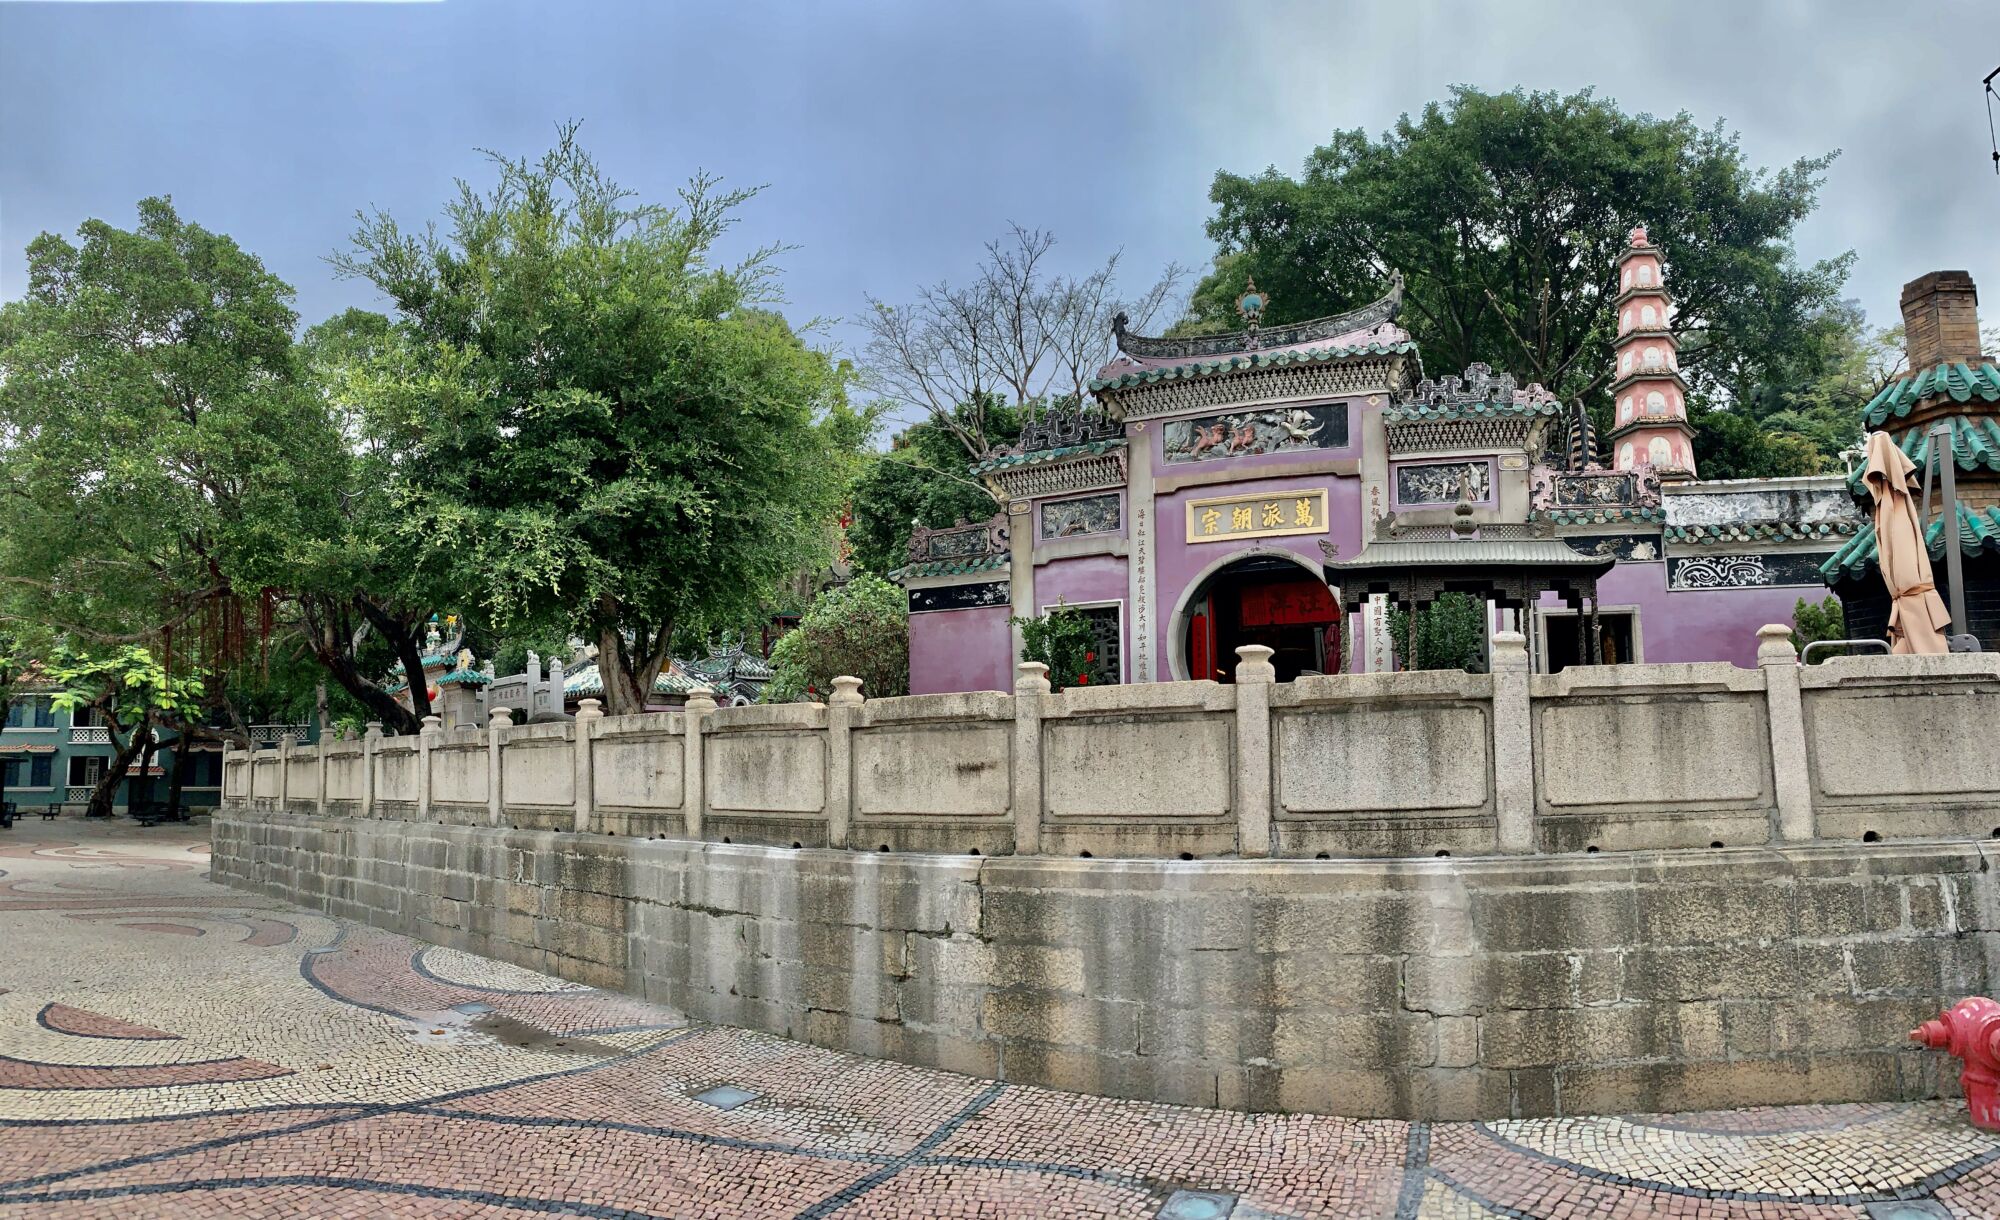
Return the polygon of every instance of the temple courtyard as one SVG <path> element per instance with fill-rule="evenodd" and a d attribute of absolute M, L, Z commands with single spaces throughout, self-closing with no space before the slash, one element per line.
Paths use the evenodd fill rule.
<path fill-rule="evenodd" d="M 1960 1103 L 1875 1104 L 1677 1115 L 1439 1124 L 1233 1113 L 1104 1100 L 866 1060 L 757 1034 L 693 1023 L 666 1009 L 229 891 L 208 881 L 205 828 L 63 821 L 19 823 L 0 835 L 0 1217 L 196 1216 L 649 1217 L 989 1216 L 1254 1217 L 1988 1217 L 2000 1214 L 2000 1139 L 1970 1128 Z"/>

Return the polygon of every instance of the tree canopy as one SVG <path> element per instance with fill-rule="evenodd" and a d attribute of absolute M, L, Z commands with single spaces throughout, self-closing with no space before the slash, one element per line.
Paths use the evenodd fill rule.
<path fill-rule="evenodd" d="M 1337 312 L 1380 296 L 1397 270 L 1408 281 L 1403 316 L 1431 373 L 1456 373 L 1473 361 L 1485 361 L 1608 414 L 1616 258 L 1630 228 L 1643 223 L 1665 252 L 1683 346 L 1679 361 L 1700 405 L 1721 403 L 1800 350 L 1815 319 L 1836 301 L 1852 255 L 1801 265 L 1793 254 L 1792 231 L 1813 209 L 1832 154 L 1800 159 L 1775 173 L 1752 167 L 1724 126 L 1699 127 L 1691 116 L 1629 115 L 1592 93 L 1512 92 L 1493 94 L 1463 86 L 1375 139 L 1360 129 L 1339 132 L 1309 156 L 1300 175 L 1217 173 L 1209 195 L 1217 210 L 1207 228 L 1219 247 L 1214 269 L 1195 291 L 1188 329 L 1232 329 L 1234 301 L 1250 277 L 1269 297 L 1268 323 L 1283 323 Z"/>
<path fill-rule="evenodd" d="M 397 464 L 394 501 L 407 530 L 497 628 L 527 631 L 558 624 L 596 642 L 610 712 L 640 711 L 678 636 L 745 622 L 786 576 L 830 559 L 841 502 L 874 420 L 846 401 L 847 368 L 811 347 L 774 311 L 773 246 L 728 266 L 715 248 L 751 191 L 724 191 L 700 176 L 682 192 L 678 208 L 637 202 L 599 170 L 568 127 L 554 150 L 537 160 L 491 157 L 497 181 L 482 193 L 463 183 L 440 229 L 407 230 L 386 214 L 366 214 L 338 268 L 375 284 L 395 306 L 395 344 L 368 358 L 349 388 Z"/>

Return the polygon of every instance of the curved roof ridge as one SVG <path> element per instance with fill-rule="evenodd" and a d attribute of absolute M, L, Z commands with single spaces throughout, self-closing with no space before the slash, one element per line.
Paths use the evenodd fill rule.
<path fill-rule="evenodd" d="M 1201 357 L 1244 353 L 1322 341 L 1370 329 L 1391 321 L 1400 313 L 1405 286 L 1401 272 L 1392 272 L 1389 292 L 1369 303 L 1348 311 L 1283 326 L 1259 327 L 1222 334 L 1173 338 L 1141 336 L 1126 330 L 1128 318 L 1122 311 L 1113 318 L 1112 327 L 1117 350 L 1135 358 L 1184 360 Z"/>

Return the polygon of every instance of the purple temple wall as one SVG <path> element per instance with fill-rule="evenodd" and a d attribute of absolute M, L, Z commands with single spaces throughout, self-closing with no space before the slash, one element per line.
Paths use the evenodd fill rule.
<path fill-rule="evenodd" d="M 1599 583 L 1599 594 L 1604 607 L 1634 606 L 1638 607 L 1642 658 L 1647 663 L 1726 661 L 1744 668 L 1756 667 L 1756 631 L 1763 624 L 1792 622 L 1796 602 L 1802 597 L 1817 602 L 1830 593 L 1822 586 L 1793 586 L 1674 591 L 1667 588 L 1665 562 L 1622 562 Z M 1545 598 L 1543 605 L 1560 605 L 1554 598 Z"/>
<path fill-rule="evenodd" d="M 1248 480 L 1185 489 L 1156 498 L 1155 527 L 1157 543 L 1153 597 L 1155 680 L 1175 680 L 1171 659 L 1180 649 L 1173 637 L 1173 617 L 1190 585 L 1220 560 L 1251 552 L 1285 551 L 1298 556 L 1312 573 L 1323 575 L 1321 541 L 1328 538 L 1347 556 L 1360 550 L 1362 513 L 1360 480 L 1353 477 L 1322 474 L 1301 474 L 1290 477 Z M 1238 542 L 1189 543 L 1186 534 L 1186 505 L 1190 500 L 1218 496 L 1274 494 L 1321 487 L 1328 488 L 1329 532 L 1322 534 L 1251 538 Z"/>
<path fill-rule="evenodd" d="M 1123 658 L 1130 657 L 1130 610 L 1126 605 L 1129 587 L 1125 558 L 1108 555 L 1090 555 L 1052 560 L 1034 567 L 1033 607 L 1039 613 L 1061 601 L 1073 606 L 1113 603 L 1120 605 L 1121 649 Z M 1123 680 L 1133 680 L 1128 661 L 1124 666 Z"/>
<path fill-rule="evenodd" d="M 967 691 L 1012 691 L 1010 611 L 1004 606 L 912 613 L 909 621 L 911 694 L 926 694 Z"/>

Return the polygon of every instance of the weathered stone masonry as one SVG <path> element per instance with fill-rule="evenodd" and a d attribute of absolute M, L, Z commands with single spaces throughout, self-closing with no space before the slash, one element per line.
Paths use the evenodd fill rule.
<path fill-rule="evenodd" d="M 1992 657 L 1857 659 L 1804 670 L 1774 663 L 1760 670 L 1676 665 L 1529 675 L 1377 675 L 1270 685 L 1260 698 L 1206 682 L 1070 692 L 940 696 L 863 702 L 846 687 L 826 706 L 688 712 L 232 755 L 213 839 L 216 878 L 429 940 L 673 1004 L 697 1017 L 950 1070 L 1108 1094 L 1231 1107 L 1430 1117 L 1529 1115 L 1927 1096 L 1950 1084 L 1901 1035 L 1948 999 L 1990 986 L 2000 909 L 1989 866 L 2000 816 L 2000 667 Z"/>

